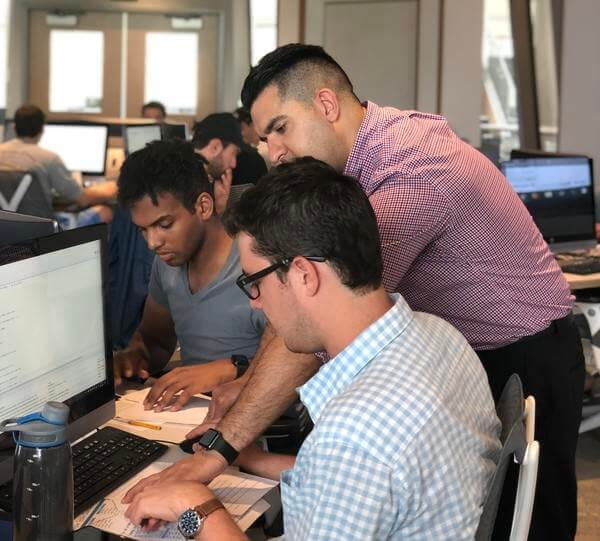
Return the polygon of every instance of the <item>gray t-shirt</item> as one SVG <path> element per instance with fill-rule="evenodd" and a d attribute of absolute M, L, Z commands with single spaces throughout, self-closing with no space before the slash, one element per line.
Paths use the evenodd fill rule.
<path fill-rule="evenodd" d="M 82 187 L 73 179 L 60 157 L 55 153 L 40 147 L 34 143 L 28 143 L 16 138 L 0 144 L 0 166 L 9 167 L 16 170 L 31 171 L 35 172 L 48 203 L 48 208 L 51 209 L 53 196 L 57 195 L 69 201 L 75 201 L 83 191 Z"/>
<path fill-rule="evenodd" d="M 210 283 L 194 294 L 190 292 L 186 265 L 179 267 L 172 267 L 155 257 L 150 280 L 149 293 L 156 302 L 169 309 L 175 325 L 175 329 L 181 349 L 182 364 L 200 364 L 237 354 L 253 357 L 258 347 L 265 325 L 265 318 L 262 311 L 251 309 L 247 298 L 234 282 L 241 272 L 237 242 L 234 242 L 227 260 L 217 277 Z"/>

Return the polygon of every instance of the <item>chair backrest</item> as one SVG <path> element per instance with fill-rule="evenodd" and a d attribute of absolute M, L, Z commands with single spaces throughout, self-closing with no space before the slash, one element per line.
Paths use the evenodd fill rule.
<path fill-rule="evenodd" d="M 487 495 L 484 504 L 478 527 L 475 536 L 476 541 L 487 541 L 491 538 L 506 475 L 509 464 L 514 455 L 520 464 L 524 457 L 526 446 L 525 428 L 523 423 L 524 413 L 524 402 L 522 384 L 520 378 L 514 373 L 506 383 L 501 396 L 496 405 L 496 411 L 502 425 L 500 439 L 502 446 L 500 457 Z"/>
<path fill-rule="evenodd" d="M 527 541 L 528 537 L 535 494 L 539 457 L 539 443 L 534 440 L 535 422 L 535 401 L 534 397 L 530 396 L 525 400 L 525 411 L 524 415 L 525 433 L 527 444 L 525 454 L 520 466 L 516 498 L 510 537 L 510 541 Z"/>
<path fill-rule="evenodd" d="M 40 185 L 39 180 L 35 172 L 10 169 L 0 168 L 0 209 L 36 216 L 51 218 L 53 217 L 53 210 L 51 204 Z"/>

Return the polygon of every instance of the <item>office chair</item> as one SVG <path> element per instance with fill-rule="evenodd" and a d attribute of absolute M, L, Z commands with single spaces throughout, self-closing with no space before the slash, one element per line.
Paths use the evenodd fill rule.
<path fill-rule="evenodd" d="M 587 374 L 597 378 L 600 374 L 600 292 L 597 288 L 577 291 L 574 313 L 577 326 L 581 337 L 585 360 Z M 580 434 L 600 427 L 600 397 L 590 396 L 585 398 L 582 410 L 582 419 L 579 429 Z"/>
<path fill-rule="evenodd" d="M 475 536 L 476 541 L 489 541 L 493 533 L 497 513 L 509 464 L 512 457 L 520 465 L 518 483 L 510 537 L 510 541 L 526 541 L 530 525 L 536 486 L 539 457 L 539 443 L 534 440 L 535 416 L 535 400 L 531 396 L 524 400 L 521 379 L 514 373 L 507 382 L 496 406 L 496 412 L 502 424 L 500 439 L 502 443 L 501 454 L 485 500 L 479 524 Z"/>
<path fill-rule="evenodd" d="M 47 218 L 53 218 L 53 210 L 49 199 L 44 192 L 37 176 L 34 172 L 4 168 L 0 168 L 0 209 Z"/>

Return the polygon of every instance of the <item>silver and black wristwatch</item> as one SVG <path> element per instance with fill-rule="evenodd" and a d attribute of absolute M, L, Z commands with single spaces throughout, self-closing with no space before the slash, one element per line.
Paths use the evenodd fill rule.
<path fill-rule="evenodd" d="M 180 516 L 178 520 L 178 528 L 180 533 L 187 539 L 192 539 L 201 531 L 204 521 L 208 515 L 215 511 L 224 507 L 219 499 L 213 498 L 196 507 L 185 510 Z"/>

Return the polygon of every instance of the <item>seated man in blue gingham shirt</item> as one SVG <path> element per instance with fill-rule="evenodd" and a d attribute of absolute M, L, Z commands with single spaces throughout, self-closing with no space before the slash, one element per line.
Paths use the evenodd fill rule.
<path fill-rule="evenodd" d="M 382 264 L 376 220 L 369 201 L 355 181 L 308 157 L 275 169 L 244 194 L 238 204 L 224 217 L 229 233 L 238 235 L 243 274 L 238 281 L 256 308 L 260 308 L 291 351 L 308 353 L 325 350 L 331 359 L 298 391 L 315 425 L 296 458 L 266 453 L 254 447 L 240 453 L 239 464 L 253 473 L 281 480 L 285 540 L 472 540 L 499 452 L 499 424 L 485 373 L 476 354 L 457 330 L 436 316 L 412 312 L 400 295 L 389 296 L 381 286 Z M 126 515 L 136 524 L 147 518 L 176 521 L 181 513 L 215 498 L 208 488 L 191 481 L 177 481 L 163 476 L 137 493 Z M 227 512 L 220 508 L 207 516 L 195 539 L 245 539 Z"/>

